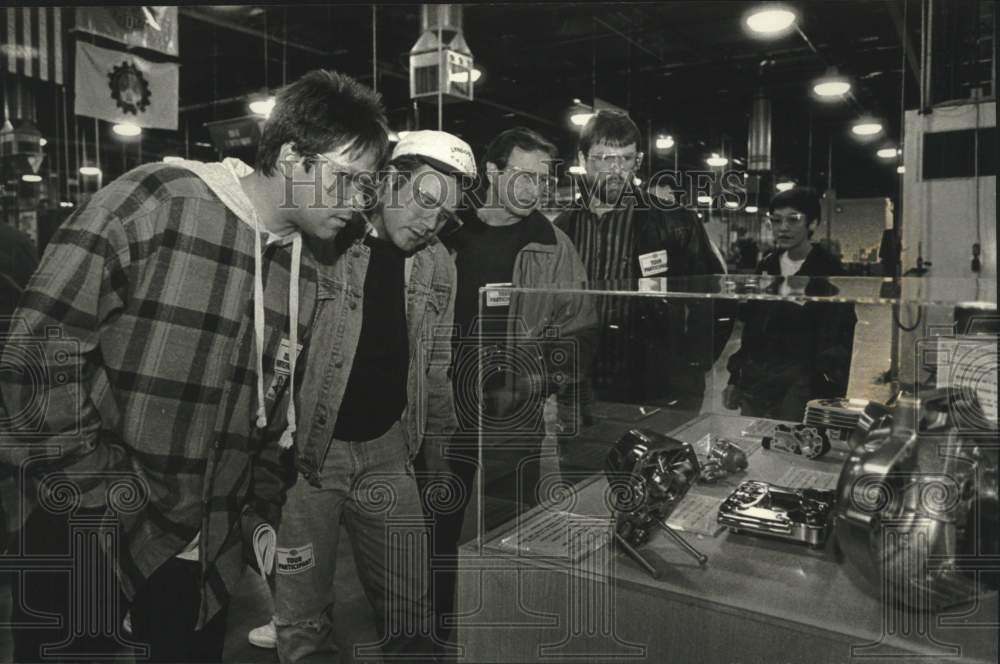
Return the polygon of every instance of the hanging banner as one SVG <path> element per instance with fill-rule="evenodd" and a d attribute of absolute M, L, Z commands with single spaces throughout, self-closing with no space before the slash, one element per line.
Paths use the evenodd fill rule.
<path fill-rule="evenodd" d="M 97 35 L 123 43 L 130 47 L 139 47 L 157 51 L 174 56 L 179 55 L 178 42 L 178 10 L 176 6 L 121 6 L 91 7 L 76 9 L 76 30 Z"/>
<path fill-rule="evenodd" d="M 178 123 L 179 65 L 171 63 L 154 63 L 124 52 L 110 50 L 79 42 L 77 42 L 75 75 L 76 87 L 74 112 L 78 115 L 93 117 L 113 122 L 131 122 L 141 127 L 177 130 Z"/>
<path fill-rule="evenodd" d="M 56 7 L 8 7 L 0 12 L 0 70 L 62 85 L 64 81 L 63 52 L 66 31 L 63 26 L 63 9 Z"/>

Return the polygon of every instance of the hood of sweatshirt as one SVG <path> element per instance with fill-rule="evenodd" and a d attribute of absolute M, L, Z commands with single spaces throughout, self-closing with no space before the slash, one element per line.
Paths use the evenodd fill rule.
<path fill-rule="evenodd" d="M 254 260 L 254 319 L 257 384 L 257 406 L 256 423 L 260 429 L 267 426 L 264 390 L 263 356 L 265 312 L 263 301 L 262 264 L 263 244 L 278 243 L 284 245 L 291 244 L 292 254 L 288 307 L 290 321 L 289 358 L 290 367 L 289 396 L 287 411 L 287 426 L 280 439 L 280 445 L 285 448 L 292 446 L 296 429 L 295 397 L 294 390 L 298 342 L 299 280 L 301 262 L 302 236 L 297 230 L 280 236 L 271 232 L 264 227 L 253 205 L 240 184 L 240 178 L 253 174 L 253 169 L 239 159 L 227 158 L 223 162 L 209 163 L 187 160 L 176 162 L 172 165 L 190 170 L 196 174 L 236 216 L 253 230 L 255 239 Z"/>

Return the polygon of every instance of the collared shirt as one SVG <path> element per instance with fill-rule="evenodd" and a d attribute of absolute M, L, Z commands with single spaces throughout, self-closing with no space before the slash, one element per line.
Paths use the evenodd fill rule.
<path fill-rule="evenodd" d="M 582 206 L 569 213 L 575 217 L 575 223 L 567 224 L 568 234 L 576 247 L 591 281 L 626 280 L 636 277 L 632 259 L 634 254 L 634 236 L 632 220 L 634 201 L 627 205 L 613 209 L 599 216 L 588 208 Z"/>

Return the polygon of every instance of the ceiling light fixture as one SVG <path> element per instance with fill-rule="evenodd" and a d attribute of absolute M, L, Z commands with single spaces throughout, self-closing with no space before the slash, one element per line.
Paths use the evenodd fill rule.
<path fill-rule="evenodd" d="M 895 148 L 889 147 L 878 149 L 876 154 L 879 158 L 886 159 L 894 159 L 898 154 L 898 150 Z"/>
<path fill-rule="evenodd" d="M 735 201 L 726 201 L 724 206 L 728 209 L 734 210 L 739 208 L 739 203 Z"/>
<path fill-rule="evenodd" d="M 778 192 L 784 192 L 793 189 L 796 185 L 793 181 L 783 181 L 776 183 L 775 187 Z"/>
<path fill-rule="evenodd" d="M 266 118 L 269 117 L 275 104 L 275 98 L 272 96 L 264 99 L 257 99 L 249 103 L 249 108 L 252 113 Z"/>
<path fill-rule="evenodd" d="M 131 122 L 124 122 L 113 125 L 112 129 L 115 134 L 124 137 L 132 137 L 139 136 L 142 132 L 142 128 L 136 124 Z"/>
<path fill-rule="evenodd" d="M 25 174 L 21 176 L 21 181 L 28 183 L 37 183 L 43 180 L 42 176 L 35 174 Z"/>
<path fill-rule="evenodd" d="M 39 139 L 39 143 L 40 147 L 45 147 L 48 143 L 47 139 L 43 137 Z"/>
<path fill-rule="evenodd" d="M 905 166 L 903 165 L 899 165 L 895 171 L 899 174 L 904 174 L 905 172 Z"/>
<path fill-rule="evenodd" d="M 579 165 L 574 165 L 569 168 L 568 171 L 570 174 L 579 175 L 583 175 L 586 173 L 585 168 Z"/>
<path fill-rule="evenodd" d="M 713 201 L 712 196 L 706 195 L 698 195 L 697 200 L 698 204 L 705 205 L 711 205 Z"/>
<path fill-rule="evenodd" d="M 759 210 L 760 209 L 756 206 L 752 205 L 745 207 L 745 211 L 749 214 L 756 214 Z"/>
<path fill-rule="evenodd" d="M 865 117 L 858 120 L 851 128 L 852 133 L 860 137 L 868 137 L 878 135 L 883 131 L 883 127 L 881 123 L 869 117 Z"/>
<path fill-rule="evenodd" d="M 835 67 L 830 67 L 823 76 L 814 83 L 813 90 L 816 96 L 826 101 L 835 101 L 844 97 L 851 89 L 851 83 L 844 77 L 839 75 Z"/>
<path fill-rule="evenodd" d="M 472 84 L 478 82 L 482 76 L 482 72 L 479 68 L 474 68 L 469 72 L 461 71 L 452 73 L 450 77 L 450 81 L 457 83 L 468 83 L 471 75 Z"/>
<path fill-rule="evenodd" d="M 789 31 L 796 24 L 797 17 L 796 13 L 787 7 L 780 5 L 765 5 L 748 14 L 745 19 L 745 23 L 749 30 L 756 35 L 767 38 L 779 37 Z"/>
<path fill-rule="evenodd" d="M 729 161 L 728 158 L 722 157 L 717 153 L 713 153 L 710 157 L 705 160 L 708 165 L 712 167 L 722 167 L 728 164 Z"/>
<path fill-rule="evenodd" d="M 656 138 L 655 147 L 661 150 L 666 150 L 670 149 L 675 146 L 675 141 L 671 135 L 661 135 Z"/>
<path fill-rule="evenodd" d="M 578 112 L 571 115 L 570 119 L 573 124 L 581 127 L 587 124 L 594 114 L 590 112 Z"/>
<path fill-rule="evenodd" d="M 78 169 L 80 174 L 86 176 L 99 176 L 102 174 L 102 170 L 98 167 L 94 166 L 82 166 Z"/>

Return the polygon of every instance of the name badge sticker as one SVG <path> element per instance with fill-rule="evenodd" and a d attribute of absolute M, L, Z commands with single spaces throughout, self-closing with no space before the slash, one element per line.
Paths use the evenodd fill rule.
<path fill-rule="evenodd" d="M 647 253 L 639 256 L 640 267 L 643 277 L 648 277 L 664 273 L 668 270 L 668 255 L 666 249 L 654 252 Z"/>
<path fill-rule="evenodd" d="M 486 307 L 502 307 L 510 305 L 511 297 L 511 288 L 512 284 L 508 283 L 493 283 L 484 285 L 487 290 L 486 295 Z"/>
<path fill-rule="evenodd" d="M 278 574 L 288 575 L 301 573 L 307 571 L 315 566 L 315 561 L 312 543 L 296 548 L 276 548 L 276 570 Z"/>
<path fill-rule="evenodd" d="M 290 359 L 290 340 L 286 337 L 281 339 L 279 346 L 277 355 L 274 362 L 274 376 L 265 396 L 265 400 L 273 400 L 278 392 L 285 384 L 289 377 L 291 368 Z M 297 344 L 296 355 L 298 358 L 303 348 L 303 344 Z"/>

